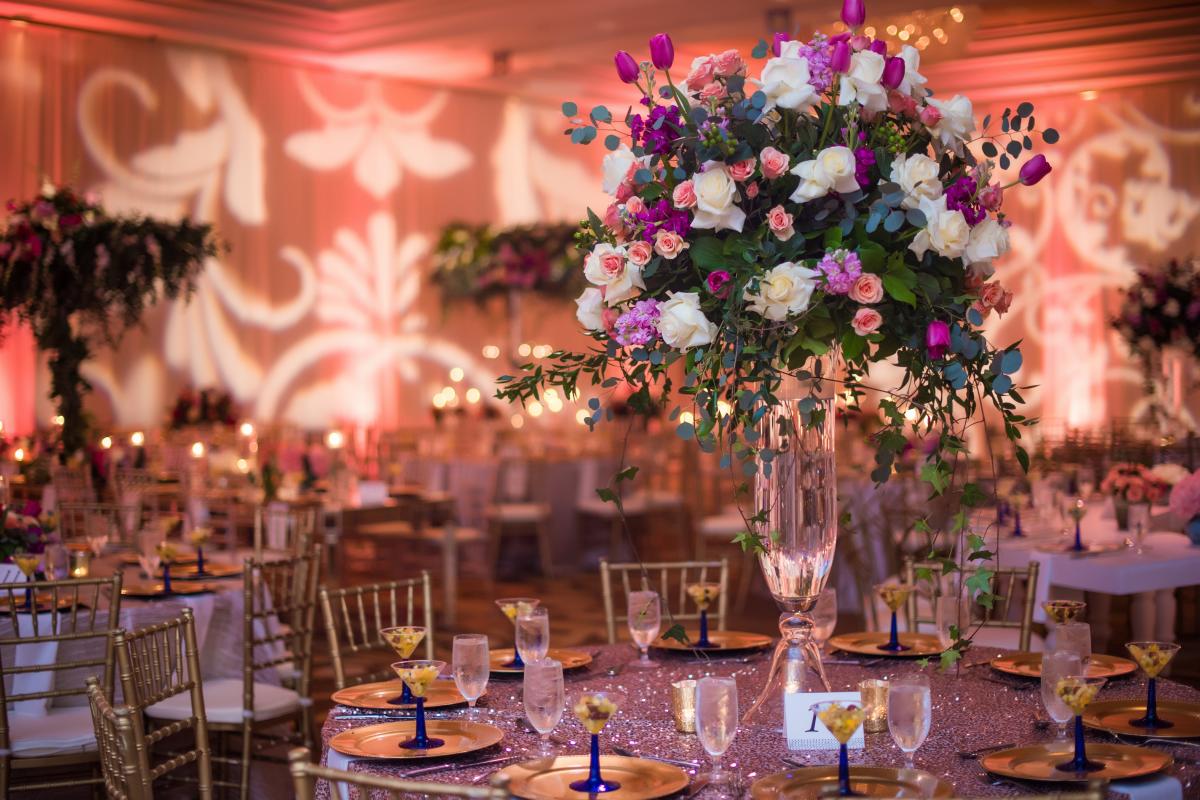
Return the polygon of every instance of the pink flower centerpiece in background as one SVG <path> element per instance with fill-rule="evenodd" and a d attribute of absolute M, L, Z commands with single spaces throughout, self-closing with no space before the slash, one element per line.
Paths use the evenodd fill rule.
<path fill-rule="evenodd" d="M 1171 491 L 1169 506 L 1171 512 L 1176 518 L 1184 523 L 1184 531 L 1195 545 L 1200 546 L 1200 469 L 1175 484 Z"/>

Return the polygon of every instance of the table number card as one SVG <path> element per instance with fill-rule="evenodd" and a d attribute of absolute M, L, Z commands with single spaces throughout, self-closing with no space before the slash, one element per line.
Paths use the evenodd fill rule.
<path fill-rule="evenodd" d="M 835 701 L 845 704 L 862 705 L 859 692 L 817 692 L 813 693 L 784 693 L 784 730 L 789 750 L 835 750 L 839 748 L 838 742 L 819 719 L 813 706 L 826 701 Z M 846 745 L 851 749 L 863 749 L 866 745 L 861 725 Z"/>

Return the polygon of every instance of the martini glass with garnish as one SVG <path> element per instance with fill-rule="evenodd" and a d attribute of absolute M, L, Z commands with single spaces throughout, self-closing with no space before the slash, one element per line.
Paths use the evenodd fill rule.
<path fill-rule="evenodd" d="M 407 749 L 426 750 L 434 749 L 445 745 L 444 740 L 427 736 L 424 704 L 429 687 L 436 680 L 446 662 L 433 660 L 410 660 L 392 663 L 392 668 L 405 685 L 410 690 L 416 705 L 416 724 L 414 737 L 401 743 L 400 747 Z"/>
<path fill-rule="evenodd" d="M 863 706 L 833 701 L 828 701 L 815 704 L 811 708 L 839 744 L 838 783 L 838 797 L 862 796 L 851 789 L 850 784 L 847 744 L 861 726 L 865 716 L 865 710 Z"/>
<path fill-rule="evenodd" d="M 528 613 L 533 608 L 540 604 L 540 599 L 512 597 L 514 598 L 503 598 L 495 600 L 495 604 L 514 626 L 514 655 L 513 660 L 503 666 L 513 669 L 523 669 L 524 663 L 515 642 L 515 628 L 518 616 Z"/>
<path fill-rule="evenodd" d="M 172 593 L 172 588 L 170 572 L 171 565 L 178 558 L 178 551 L 174 545 L 166 541 L 163 541 L 157 544 L 156 549 L 157 554 L 161 562 L 163 571 L 163 593 L 168 594 Z"/>
<path fill-rule="evenodd" d="M 211 540 L 212 532 L 210 528 L 204 527 L 197 527 L 187 533 L 187 539 L 196 548 L 197 564 L 196 572 L 197 576 L 203 576 L 208 574 L 205 568 L 204 552 L 203 548 Z"/>
<path fill-rule="evenodd" d="M 716 601 L 720 594 L 720 584 L 713 582 L 700 582 L 687 586 L 687 594 L 697 606 L 700 614 L 699 621 L 699 638 L 692 646 L 696 648 L 709 648 L 714 647 L 708 636 L 708 610 L 712 603 Z"/>
<path fill-rule="evenodd" d="M 426 635 L 426 629 L 421 626 L 399 626 L 380 629 L 380 635 L 401 659 L 410 659 L 413 653 Z M 399 698 L 391 699 L 389 703 L 395 705 L 411 705 L 414 701 L 414 697 L 407 683 L 403 683 L 403 690 Z"/>
<path fill-rule="evenodd" d="M 909 647 L 901 644 L 898 637 L 897 613 L 899 609 L 908 599 L 914 588 L 911 584 L 889 583 L 883 583 L 876 587 L 877 593 L 891 611 L 890 630 L 890 636 L 887 643 L 879 646 L 879 649 L 891 652 L 902 652 L 910 649 Z"/>
<path fill-rule="evenodd" d="M 1163 719 L 1157 715 L 1156 690 L 1156 679 L 1180 650 L 1180 644 L 1151 641 L 1126 643 L 1126 647 L 1139 666 L 1148 676 L 1147 697 L 1147 708 L 1144 716 L 1130 721 L 1131 725 L 1152 731 L 1170 728 L 1174 726 L 1173 722 Z"/>
<path fill-rule="evenodd" d="M 572 782 L 569 786 L 572 790 L 594 794 L 610 792 L 620 788 L 619 782 L 603 780 L 600 770 L 599 735 L 617 711 L 618 707 L 613 697 L 605 692 L 588 692 L 581 695 L 573 708 L 576 717 L 590 735 L 590 750 L 589 773 L 588 778 Z"/>
<path fill-rule="evenodd" d="M 1105 683 L 1105 678 L 1090 678 L 1083 675 L 1061 677 L 1054 688 L 1060 699 L 1075 714 L 1075 753 L 1072 760 L 1055 766 L 1057 770 L 1066 772 L 1085 773 L 1097 771 L 1103 769 L 1104 763 L 1091 761 L 1087 758 L 1082 714 L 1093 701 Z"/>
<path fill-rule="evenodd" d="M 25 552 L 20 552 L 12 554 L 12 559 L 18 568 L 25 577 L 27 582 L 32 582 L 38 565 L 42 557 L 40 554 Z M 23 607 L 28 609 L 32 609 L 34 605 L 32 587 L 27 587 L 25 591 L 25 599 Z"/>

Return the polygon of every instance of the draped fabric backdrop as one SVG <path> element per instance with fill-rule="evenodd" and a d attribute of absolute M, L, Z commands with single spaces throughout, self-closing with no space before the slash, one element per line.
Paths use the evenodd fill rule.
<path fill-rule="evenodd" d="M 432 396 L 455 366 L 487 396 L 493 377 L 512 368 L 482 354 L 483 345 L 509 345 L 503 307 L 444 306 L 428 281 L 428 255 L 441 227 L 451 221 L 511 223 L 578 219 L 587 205 L 603 210 L 597 166 L 604 149 L 571 147 L 558 108 L 496 95 L 415 86 L 409 82 L 344 74 L 232 54 L 98 34 L 0 22 L 0 108 L 4 109 L 5 148 L 0 158 L 0 197 L 22 197 L 37 192 L 43 176 L 98 192 L 110 209 L 212 220 L 230 250 L 210 264 L 192 302 L 161 306 L 112 353 L 87 366 L 97 418 L 123 427 L 159 422 L 181 386 L 228 388 L 251 418 L 319 428 L 345 421 L 386 426 L 424 422 Z M 999 278 L 1017 293 L 1011 314 L 987 323 L 999 342 L 1025 339 L 1027 398 L 1045 418 L 1083 427 L 1139 411 L 1141 373 L 1106 322 L 1136 267 L 1200 251 L 1200 97 L 1193 79 L 1135 81 L 1093 93 L 1048 78 L 1063 60 L 1049 41 L 1046 52 L 996 64 L 977 56 L 927 69 L 940 95 L 968 92 L 980 114 L 1004 108 L 998 99 L 1035 101 L 1038 126 L 1059 128 L 1062 142 L 1046 149 L 1056 170 L 1038 190 L 1009 192 L 1004 208 L 1013 218 L 1013 251 L 999 266 Z M 0 417 L 9 431 L 27 431 L 53 414 L 28 331 L 14 329 L 0 346 Z M 524 304 L 524 339 L 556 346 L 582 345 L 570 304 L 533 300 Z M 1069 56 L 1077 65 L 1097 56 L 1081 50 Z"/>

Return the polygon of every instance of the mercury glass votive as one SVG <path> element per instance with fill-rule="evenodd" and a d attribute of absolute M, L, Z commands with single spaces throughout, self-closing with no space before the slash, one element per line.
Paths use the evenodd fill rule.
<path fill-rule="evenodd" d="M 90 563 L 91 553 L 88 549 L 71 548 L 69 551 L 68 573 L 71 578 L 81 579 L 89 577 L 90 573 Z"/>
<path fill-rule="evenodd" d="M 696 733 L 696 680 L 688 679 L 671 683 L 672 708 L 676 729 L 680 733 Z"/>
<path fill-rule="evenodd" d="M 859 682 L 858 688 L 864 711 L 863 728 L 866 733 L 880 733 L 888 730 L 888 720 L 887 716 L 889 685 L 888 680 L 878 679 L 869 679 Z"/>

